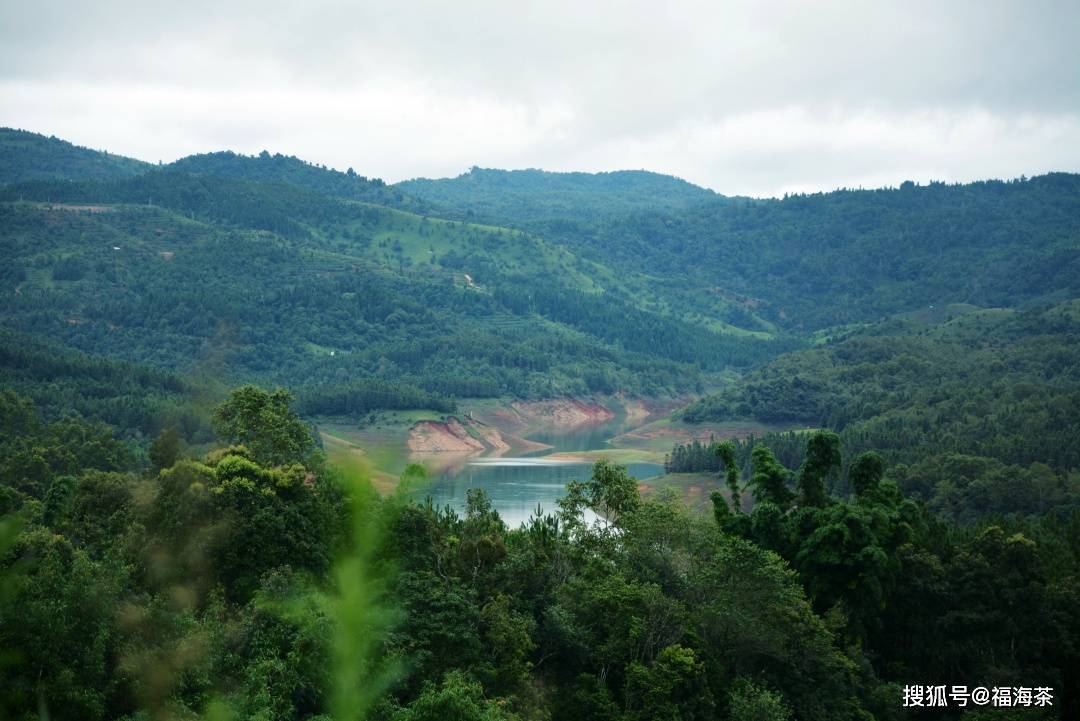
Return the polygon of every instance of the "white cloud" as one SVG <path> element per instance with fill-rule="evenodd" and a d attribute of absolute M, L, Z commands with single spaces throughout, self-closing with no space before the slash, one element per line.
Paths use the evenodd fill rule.
<path fill-rule="evenodd" d="M 1075 3 L 950 2 L 842 3 L 557 2 L 229 3 L 191 2 L 182 6 L 100 0 L 92 4 L 0 2 L 0 123 L 56 134 L 78 143 L 157 161 L 224 147 L 248 153 L 266 149 L 389 179 L 457 174 L 472 165 L 594 170 L 642 167 L 675 174 L 726 193 L 758 195 L 859 185 L 895 184 L 906 178 L 958 180 L 1080 168 L 1080 72 L 1073 47 L 1080 7 Z"/>

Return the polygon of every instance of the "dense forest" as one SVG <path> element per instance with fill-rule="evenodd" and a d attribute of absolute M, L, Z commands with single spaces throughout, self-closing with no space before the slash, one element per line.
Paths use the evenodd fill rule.
<path fill-rule="evenodd" d="M 1064 300 L 1080 296 L 1080 253 L 1075 240 L 1080 229 L 1080 175 L 1059 173 L 1032 178 L 956 185 L 903 183 L 899 188 L 793 195 L 780 200 L 717 199 L 677 211 L 656 208 L 606 219 L 586 212 L 528 221 L 502 215 L 497 222 L 530 230 L 562 244 L 587 259 L 598 259 L 622 271 L 677 277 L 703 308 L 721 296 L 750 318 L 790 331 L 810 331 L 844 324 L 875 321 L 899 312 L 963 302 L 984 307 L 1021 307 L 1045 300 Z"/>
<path fill-rule="evenodd" d="M 338 383 L 354 378 L 410 385 L 446 397 L 547 397 L 623 391 L 646 396 L 669 396 L 706 389 L 729 367 L 745 368 L 800 344 L 799 339 L 741 332 L 718 317 L 704 317 L 683 297 L 638 275 L 620 274 L 529 233 L 435 218 L 351 199 L 386 186 L 279 156 L 259 157 L 199 156 L 130 178 L 28 181 L 0 187 L 0 231 L 9 262 L 1 272 L 10 289 L 0 310 L 3 325 L 21 332 L 52 337 L 86 352 L 179 371 L 207 362 L 226 384 L 251 379 L 287 384 Z"/>
<path fill-rule="evenodd" d="M 254 157 L 224 151 L 185 157 L 169 165 L 170 169 L 192 174 L 254 181 L 284 183 L 310 189 L 327 195 L 397 207 L 423 209 L 423 205 L 397 188 L 389 186 L 380 179 L 370 179 L 357 173 L 350 168 L 343 172 L 309 164 L 293 156 L 286 156 L 265 151 Z"/>
<path fill-rule="evenodd" d="M 66 459 L 2 466 L 3 538 L 0 644 L 18 652 L 5 657 L 1 702 L 11 718 L 219 718 L 528 719 L 899 719 L 900 686 L 914 678 L 947 678 L 953 685 L 1057 688 L 1053 706 L 1031 705 L 1008 718 L 1069 718 L 1074 714 L 1080 609 L 1080 513 L 989 519 L 964 527 L 948 526 L 886 479 L 881 456 L 866 452 L 850 463 L 851 498 L 830 496 L 824 481 L 845 463 L 838 435 L 821 431 L 805 437 L 805 461 L 793 475 L 761 444 L 752 449 L 752 474 L 743 482 L 733 445 L 725 455 L 729 486 L 758 500 L 749 514 L 714 492 L 712 517 L 692 514 L 673 498 L 643 499 L 625 469 L 603 460 L 570 488 L 558 511 L 509 530 L 481 492 L 471 494 L 464 515 L 397 496 L 380 499 L 352 473 L 329 466 L 284 393 L 236 389 L 212 414 L 217 447 L 192 458 L 165 432 L 150 445 L 150 465 L 140 469 L 108 431 L 45 423 L 24 398 L 1 396 L 6 441 L 20 449 L 64 447 Z M 402 483 L 423 484 L 423 469 L 409 468 Z M 586 522 L 586 509 L 603 515 L 604 521 Z"/>
<path fill-rule="evenodd" d="M 682 357 L 674 361 L 647 345 L 630 322 L 601 329 L 604 336 L 641 348 L 641 352 L 629 351 L 581 330 L 591 314 L 617 300 L 559 312 L 565 323 L 548 323 L 514 297 L 515 312 L 490 289 L 478 290 L 459 281 L 460 273 L 419 268 L 403 275 L 361 253 L 296 241 L 263 231 L 220 228 L 158 209 L 126 206 L 98 214 L 17 204 L 0 209 L 0 223 L 12 264 L 5 269 L 12 292 L 2 296 L 4 324 L 23 332 L 46 335 L 89 352 L 182 371 L 199 362 L 218 365 L 226 378 L 255 377 L 283 383 L 342 380 L 359 375 L 419 385 L 431 391 L 458 396 L 545 396 L 593 392 L 612 385 L 656 396 L 701 387 L 700 363 L 715 369 L 768 355 L 772 341 L 739 342 L 735 337 L 688 326 Z M 671 325 L 655 322 L 656 333 L 671 334 Z M 453 369 L 472 368 L 467 376 Z"/>
<path fill-rule="evenodd" d="M 1054 174 L 1027 179 L 798 195 L 772 200 L 726 198 L 678 179 L 640 171 L 594 174 L 474 169 L 456 178 L 395 184 L 277 154 L 207 153 L 156 166 L 19 130 L 0 131 L 0 652 L 0 717 L 18 719 L 373 719 L 389 721 L 741 720 L 1070 719 L 1080 714 L 1080 175 Z M 356 425 L 380 411 L 456 414 L 485 402 L 567 398 L 683 404 L 670 425 L 795 429 L 674 446 L 663 470 L 695 476 L 707 513 L 670 489 L 649 491 L 622 466 L 602 459 L 569 486 L 557 507 L 509 528 L 483 491 L 470 490 L 463 512 L 425 500 L 426 470 L 412 464 L 379 496 L 359 455 L 323 446 L 317 425 L 329 417 Z M 911 685 L 1004 689 L 1018 704 L 911 708 Z"/>
<path fill-rule="evenodd" d="M 917 313 L 849 332 L 840 340 L 781 356 L 723 392 L 703 398 L 680 412 L 689 421 L 749 418 L 771 421 L 781 420 L 839 431 L 846 447 L 856 451 L 876 449 L 896 466 L 891 473 L 905 491 L 928 500 L 936 510 L 965 520 L 992 512 L 1003 513 L 1075 506 L 1080 498 L 1080 373 L 1076 348 L 1080 346 L 1080 306 L 1071 301 L 1023 312 L 955 307 Z M 1017 495 L 1013 490 L 1017 484 L 1031 492 Z M 773 437 L 769 444 L 791 445 Z"/>

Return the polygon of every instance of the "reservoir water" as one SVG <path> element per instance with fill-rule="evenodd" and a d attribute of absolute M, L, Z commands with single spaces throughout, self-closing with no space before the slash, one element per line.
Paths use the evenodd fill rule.
<path fill-rule="evenodd" d="M 566 484 L 573 480 L 585 480 L 590 476 L 591 463 L 551 459 L 550 455 L 555 453 L 609 449 L 608 439 L 635 426 L 624 418 L 608 422 L 574 429 L 531 433 L 527 439 L 551 445 L 550 449 L 520 457 L 468 457 L 452 458 L 440 453 L 439 465 L 431 470 L 432 480 L 425 488 L 416 492 L 418 498 L 430 497 L 437 506 L 449 505 L 460 513 L 464 510 L 467 489 L 482 488 L 506 524 L 513 528 L 528 520 L 539 506 L 545 514 L 557 511 L 556 500 L 564 495 Z M 642 480 L 662 474 L 663 466 L 653 463 L 632 463 L 627 465 L 630 475 Z"/>

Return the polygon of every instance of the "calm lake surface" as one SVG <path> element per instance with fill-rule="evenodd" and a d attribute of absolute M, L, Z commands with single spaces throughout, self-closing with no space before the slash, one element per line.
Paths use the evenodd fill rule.
<path fill-rule="evenodd" d="M 609 422 L 567 431 L 538 432 L 527 435 L 528 439 L 554 446 L 549 449 L 522 457 L 478 457 L 464 458 L 436 472 L 430 485 L 414 494 L 419 498 L 430 497 L 437 506 L 449 505 L 461 513 L 465 506 L 466 490 L 481 487 L 491 500 L 494 507 L 509 527 L 513 528 L 528 520 L 539 506 L 545 514 L 556 511 L 556 500 L 564 495 L 566 484 L 573 480 L 584 480 L 589 477 L 591 464 L 547 459 L 547 455 L 554 453 L 606 449 L 611 447 L 605 441 L 640 424 L 616 419 Z M 628 465 L 629 473 L 640 480 L 663 474 L 663 466 L 652 463 L 633 463 Z"/>

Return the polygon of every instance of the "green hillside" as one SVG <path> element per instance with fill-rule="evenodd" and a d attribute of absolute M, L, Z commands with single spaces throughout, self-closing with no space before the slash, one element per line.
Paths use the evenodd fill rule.
<path fill-rule="evenodd" d="M 900 317 L 851 332 L 825 345 L 780 356 L 724 391 L 699 400 L 681 411 L 682 418 L 693 423 L 742 419 L 836 429 L 851 451 L 875 449 L 898 466 L 892 473 L 907 490 L 932 500 L 939 511 L 967 520 L 989 512 L 1044 511 L 1069 501 L 1080 506 L 1080 393 L 1080 300 L 1024 311 L 953 306 Z M 765 442 L 785 452 L 792 446 L 801 450 L 805 439 L 766 437 Z M 799 452 L 786 455 L 795 466 L 803 461 Z"/>
<path fill-rule="evenodd" d="M 45 179 L 64 179 L 71 180 L 125 178 L 144 172 L 152 167 L 149 163 L 117 155 L 78 146 L 59 138 L 11 128 L 0 128 L 0 185 L 30 180 Z"/>
<path fill-rule="evenodd" d="M 328 195 L 398 207 L 422 207 L 421 203 L 394 187 L 387 186 L 382 180 L 359 175 L 351 168 L 344 172 L 312 164 L 295 157 L 269 153 L 265 150 L 257 156 L 247 156 L 227 151 L 188 156 L 171 163 L 168 167 L 182 172 L 197 175 L 210 175 L 239 180 L 288 183 Z"/>
<path fill-rule="evenodd" d="M 736 304 L 729 319 L 737 325 L 765 324 L 800 333 L 842 324 L 875 321 L 892 314 L 954 303 L 969 303 L 986 307 L 1017 307 L 1041 301 L 1063 300 L 1080 295 L 1080 175 L 1059 173 L 1010 182 L 992 181 L 958 185 L 903 186 L 897 189 L 845 190 L 773 200 L 711 202 L 680 212 L 644 212 L 611 220 L 586 220 L 531 224 L 529 229 L 587 259 L 600 259 L 616 270 L 680 279 L 685 292 L 701 299 L 723 296 Z"/>
<path fill-rule="evenodd" d="M 414 181 L 421 199 L 353 173 L 331 171 L 288 156 L 211 153 L 126 178 L 39 178 L 2 185 L 5 278 L 11 288 L 0 323 L 25 333 L 49 332 L 85 351 L 173 369 L 189 368 L 226 326 L 238 340 L 219 371 L 230 382 L 250 377 L 291 384 L 357 375 L 450 396 L 547 395 L 620 391 L 664 395 L 708 389 L 732 369 L 743 369 L 881 317 L 956 303 L 1021 308 L 1080 295 L 1080 176 L 1057 174 L 1016 182 L 838 192 L 766 201 L 722 198 L 677 179 L 641 172 L 586 174 L 475 170 L 453 181 Z M 459 219 L 487 203 L 514 228 Z M 438 206 L 459 220 L 438 217 Z"/>
<path fill-rule="evenodd" d="M 8 263 L 3 273 L 12 288 L 1 323 L 24 332 L 49 332 L 85 351 L 173 369 L 189 368 L 224 325 L 242 329 L 237 351 L 220 368 L 229 382 L 250 377 L 291 384 L 358 374 L 452 396 L 549 395 L 622 391 L 663 395 L 702 390 L 718 382 L 725 370 L 748 368 L 778 354 L 887 315 L 961 302 L 1019 308 L 1080 294 L 1080 178 L 1057 174 L 1019 182 L 833 193 L 774 201 L 689 201 L 702 190 L 653 174 L 569 174 L 473 172 L 475 188 L 453 185 L 468 202 L 517 194 L 578 193 L 589 202 L 564 208 L 578 217 L 552 222 L 521 218 L 518 229 L 447 219 L 355 198 L 382 197 L 406 206 L 417 202 L 378 182 L 269 154 L 254 158 L 218 152 L 128 178 L 29 180 L 0 187 Z M 658 183 L 669 190 L 651 200 L 654 209 L 611 218 L 594 215 L 588 203 L 613 203 L 607 193 L 630 193 L 640 200 Z M 691 206 L 677 213 L 654 208 L 676 196 Z M 103 334 L 82 317 L 96 317 L 114 332 Z"/>
<path fill-rule="evenodd" d="M 772 721 L 901 721 L 906 683 L 1051 688 L 1056 707 L 975 710 L 965 718 L 1070 719 L 1080 705 L 1080 233 L 1080 176 L 822 194 L 765 201 L 720 198 L 684 182 L 648 173 L 560 174 L 475 170 L 459 179 L 392 186 L 281 156 L 203 155 L 131 173 L 103 170 L 113 156 L 69 151 L 45 138 L 48 158 L 0 181 L 0 706 L 0 718 L 117 721 L 215 718 L 512 721 L 768 719 Z M 499 413 L 591 415 L 590 399 L 615 397 L 636 419 L 700 395 L 677 414 L 620 433 L 653 453 L 673 442 L 664 479 L 646 484 L 606 457 L 570 480 L 557 504 L 511 529 L 484 489 L 459 487 L 472 479 L 460 453 L 442 453 L 431 478 L 402 445 L 405 433 L 459 426 L 467 439 L 500 430 Z M 531 494 L 540 477 L 500 473 L 566 463 L 573 450 L 523 462 L 514 444 L 492 465 L 511 492 Z M 575 429 L 584 458 L 602 457 L 609 425 Z M 449 479 L 463 495 L 464 511 L 420 496 Z M 368 471 L 386 449 L 405 472 Z"/>
<path fill-rule="evenodd" d="M 558 173 L 533 169 L 508 171 L 475 167 L 455 178 L 437 179 L 416 179 L 398 183 L 395 187 L 431 203 L 443 212 L 456 212 L 471 217 L 518 225 L 536 221 L 566 218 L 612 217 L 643 210 L 683 210 L 695 204 L 716 199 L 716 193 L 674 177 L 643 171 L 621 171 L 597 173 Z"/>
<path fill-rule="evenodd" d="M 699 311 L 698 322 L 725 331 L 804 334 L 834 326 L 875 321 L 896 313 L 953 303 L 1008 307 L 1070 298 L 1080 294 L 1080 176 L 1060 173 L 1007 182 L 991 181 L 958 185 L 905 183 L 897 189 L 848 190 L 763 200 L 723 198 L 691 186 L 677 185 L 662 176 L 628 174 L 642 181 L 640 186 L 615 174 L 599 175 L 475 170 L 454 180 L 412 181 L 399 186 L 464 218 L 470 213 L 538 235 L 588 261 L 600 262 L 622 276 L 647 276 L 662 291 L 653 308 L 678 308 L 685 318 Z"/>
<path fill-rule="evenodd" d="M 0 318 L 6 327 L 55 338 L 85 351 L 163 367 L 214 374 L 228 383 L 250 378 L 293 385 L 371 377 L 413 384 L 445 395 L 534 397 L 616 391 L 663 395 L 697 390 L 709 383 L 701 368 L 714 372 L 780 351 L 784 346 L 717 333 L 642 310 L 599 288 L 606 272 L 589 264 L 580 269 L 567 253 L 517 232 L 429 220 L 382 208 L 330 200 L 290 186 L 187 176 L 169 187 L 201 189 L 213 183 L 215 191 L 163 193 L 154 202 L 175 203 L 176 209 L 120 204 L 93 206 L 9 202 L 0 207 L 0 231 L 8 258 L 4 281 L 13 292 L 1 296 Z M 133 197 L 181 176 L 169 170 L 122 184 L 49 185 L 48 190 L 80 204 Z M 573 293 L 591 294 L 597 302 L 575 303 Z M 281 236 L 258 226 L 283 227 Z"/>
<path fill-rule="evenodd" d="M 0 330 L 0 367 L 4 380 L 4 387 L 30 399 L 48 421 L 53 421 L 73 415 L 105 422 L 138 438 L 152 437 L 169 425 L 181 428 L 190 438 L 198 438 L 206 432 L 193 408 L 201 394 L 200 387 L 176 374 L 119 361 L 90 356 L 39 338 Z"/>

